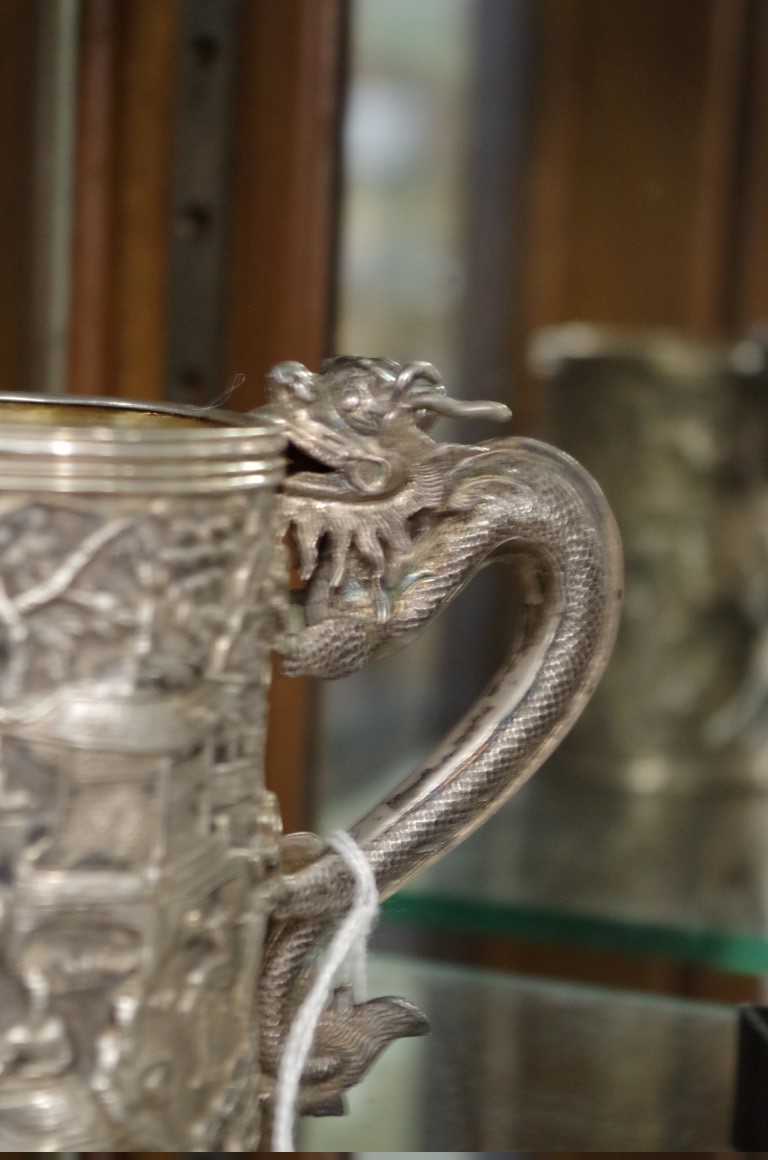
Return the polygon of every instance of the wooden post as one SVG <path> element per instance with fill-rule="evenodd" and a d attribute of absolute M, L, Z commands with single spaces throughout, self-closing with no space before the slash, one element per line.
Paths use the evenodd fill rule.
<path fill-rule="evenodd" d="M 169 194 L 173 116 L 174 68 L 178 6 L 176 0 L 132 0 L 128 5 L 115 0 L 83 0 L 81 18 L 69 368 L 69 391 L 78 394 L 157 399 L 164 398 L 168 302 Z"/>
<path fill-rule="evenodd" d="M 227 379 L 243 373 L 246 380 L 227 405 L 246 410 L 264 402 L 264 375 L 279 360 L 293 358 L 314 368 L 331 350 L 336 223 L 336 188 L 339 162 L 338 129 L 344 54 L 344 6 L 341 0 L 250 0 L 244 9 L 233 207 L 229 359 Z M 310 693 L 307 681 L 277 678 L 273 685 L 267 765 L 267 782 L 279 796 L 285 826 L 288 831 L 304 825 L 306 758 L 309 731 Z"/>

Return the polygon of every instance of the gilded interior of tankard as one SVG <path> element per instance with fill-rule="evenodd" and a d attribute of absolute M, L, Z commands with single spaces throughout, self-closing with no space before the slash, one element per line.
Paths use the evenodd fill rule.
<path fill-rule="evenodd" d="M 212 421 L 206 417 L 191 417 L 168 414 L 149 409 L 144 410 L 115 407 L 111 408 L 89 404 L 60 404 L 47 402 L 29 403 L 1 402 L 0 407 L 0 423 L 29 426 L 105 427 L 196 427 Z"/>
<path fill-rule="evenodd" d="M 204 428 L 213 425 L 242 425 L 248 422 L 246 417 L 223 411 L 195 412 L 193 408 L 184 406 L 175 407 L 123 401 L 101 401 L 71 397 L 61 401 L 39 397 L 17 396 L 0 396 L 0 425 L 18 425 L 26 427 L 143 428 Z"/>

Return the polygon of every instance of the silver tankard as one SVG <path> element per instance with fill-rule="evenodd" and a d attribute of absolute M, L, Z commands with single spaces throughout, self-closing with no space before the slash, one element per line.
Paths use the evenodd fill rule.
<path fill-rule="evenodd" d="M 586 466 L 603 487 L 620 526 L 626 565 L 624 616 L 609 668 L 593 703 L 557 755 L 550 772 L 600 785 L 649 792 L 708 792 L 768 788 L 768 738 L 766 673 L 768 608 L 766 521 L 767 407 L 766 337 L 756 334 L 732 345 L 707 341 L 665 330 L 625 331 L 574 323 L 540 330 L 530 348 L 549 415 L 545 434 Z"/>
<path fill-rule="evenodd" d="M 271 372 L 271 403 L 258 415 L 93 400 L 4 397 L 0 402 L 0 1140 L 3 1150 L 247 1150 L 265 1138 L 282 1044 L 324 942 L 350 904 L 353 879 L 343 860 L 311 836 L 281 840 L 278 805 L 262 782 L 270 651 L 277 650 L 286 673 L 340 677 L 415 634 L 486 562 L 509 561 L 520 602 L 509 657 L 477 704 L 435 754 L 352 829 L 385 896 L 475 828 L 544 761 L 587 701 L 608 657 L 617 621 L 621 565 L 614 523 L 597 485 L 571 458 L 529 439 L 507 438 L 472 447 L 434 442 L 427 432 L 436 414 L 505 416 L 505 407 L 451 401 L 430 364 L 397 365 L 383 359 L 337 358 L 313 374 L 297 363 L 282 363 Z M 358 1003 L 337 991 L 321 1019 L 299 1097 L 302 1112 L 332 1113 L 389 1040 L 425 1030 L 424 1017 L 403 999 Z M 289 593 L 287 540 L 293 537 L 302 585 Z"/>

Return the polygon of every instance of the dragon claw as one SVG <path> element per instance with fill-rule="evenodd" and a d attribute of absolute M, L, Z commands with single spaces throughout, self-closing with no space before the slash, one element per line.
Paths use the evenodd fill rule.
<path fill-rule="evenodd" d="M 339 1115 L 345 1111 L 342 1093 L 360 1081 L 386 1047 L 396 1039 L 425 1035 L 429 1030 L 429 1023 L 421 1011 L 407 1000 L 394 997 L 381 997 L 359 1004 L 351 1004 L 349 991 L 345 988 L 338 990 L 318 1023 L 313 1053 L 303 1075 L 299 1109 L 303 1114 L 320 1115 Z"/>

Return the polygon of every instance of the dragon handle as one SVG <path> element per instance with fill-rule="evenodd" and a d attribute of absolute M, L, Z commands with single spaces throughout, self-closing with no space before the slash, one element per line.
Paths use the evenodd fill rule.
<path fill-rule="evenodd" d="M 382 898 L 461 841 L 531 776 L 566 733 L 594 690 L 609 656 L 617 627 L 622 581 L 621 548 L 613 517 L 596 483 L 571 457 L 534 440 L 504 437 L 480 446 L 435 443 L 427 432 L 436 414 L 471 412 L 504 418 L 498 404 L 463 404 L 447 398 L 438 373 L 428 364 L 397 365 L 383 360 L 341 358 L 325 364 L 315 376 L 294 363 L 274 369 L 271 415 L 281 423 L 298 457 L 283 496 L 284 527 L 293 533 L 304 583 L 296 606 L 286 609 L 280 650 L 285 671 L 324 677 L 342 676 L 412 637 L 486 565 L 501 560 L 511 567 L 518 601 L 508 656 L 477 702 L 431 756 L 351 829 L 373 868 Z M 350 902 L 352 880 L 341 859 L 318 844 L 300 867 L 284 875 L 275 909 L 276 926 L 265 971 L 264 1051 L 276 1054 L 308 950 Z M 423 1030 L 392 1007 L 393 1035 Z M 336 1033 L 344 1022 L 330 1015 L 328 1028 Z"/>

